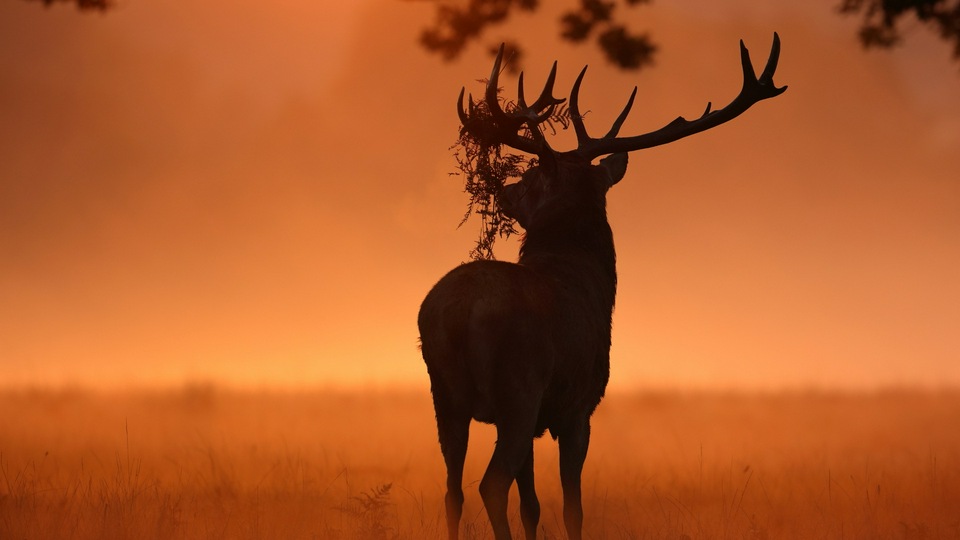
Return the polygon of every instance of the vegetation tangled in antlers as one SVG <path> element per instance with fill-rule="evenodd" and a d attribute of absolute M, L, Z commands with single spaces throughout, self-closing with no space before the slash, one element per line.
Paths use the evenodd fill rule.
<path fill-rule="evenodd" d="M 450 174 L 463 177 L 465 184 L 464 190 L 470 197 L 465 214 L 459 225 L 466 223 L 472 213 L 476 213 L 480 219 L 480 233 L 470 256 L 472 260 L 486 260 L 495 259 L 493 248 L 497 238 L 506 238 L 517 233 L 514 220 L 504 214 L 499 203 L 499 195 L 504 185 L 511 179 L 517 179 L 530 167 L 536 165 L 537 159 L 503 151 L 504 144 L 489 134 L 495 128 L 491 113 L 483 100 L 474 103 L 471 97 L 472 109 L 469 125 L 461 127 L 458 140 L 452 147 L 457 164 L 457 171 Z M 543 123 L 555 132 L 557 124 L 564 130 L 571 124 L 567 107 L 558 107 L 552 116 Z M 501 106 L 509 113 L 517 108 L 516 102 L 508 101 Z"/>

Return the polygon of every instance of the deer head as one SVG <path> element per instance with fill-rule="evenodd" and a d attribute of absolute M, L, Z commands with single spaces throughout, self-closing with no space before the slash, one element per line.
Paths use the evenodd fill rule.
<path fill-rule="evenodd" d="M 458 99 L 458 113 L 464 130 L 488 144 L 503 144 L 523 152 L 536 155 L 539 163 L 525 172 L 520 182 L 504 187 L 498 201 L 505 215 L 515 219 L 528 231 L 553 215 L 569 216 L 576 199 L 602 202 L 605 191 L 621 179 L 626 170 L 628 152 L 666 144 L 690 135 L 713 128 L 738 116 L 759 101 L 781 95 L 787 87 L 778 87 L 772 82 L 781 50 L 779 36 L 774 32 L 772 48 L 763 72 L 757 78 L 748 51 L 741 40 L 740 44 L 743 84 L 739 94 L 725 107 L 714 111 L 709 102 L 702 115 L 694 121 L 679 117 L 660 129 L 640 135 L 621 137 L 619 132 L 633 105 L 638 90 L 635 86 L 622 111 L 604 136 L 596 138 L 589 135 L 584 124 L 579 104 L 579 93 L 587 68 L 583 68 L 572 87 L 568 104 L 569 117 L 577 137 L 577 149 L 561 152 L 552 149 L 540 128 L 567 99 L 553 97 L 557 66 L 555 61 L 540 96 L 529 106 L 525 101 L 522 71 L 519 77 L 517 104 L 505 112 L 498 98 L 499 82 L 504 50 L 501 45 L 485 90 L 482 115 L 471 95 L 467 100 L 467 110 L 463 109 L 465 89 L 461 89 Z M 593 165 L 593 160 L 605 155 L 610 156 Z"/>

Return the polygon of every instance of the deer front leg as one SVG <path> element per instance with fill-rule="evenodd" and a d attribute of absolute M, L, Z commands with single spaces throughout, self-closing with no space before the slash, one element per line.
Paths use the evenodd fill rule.
<path fill-rule="evenodd" d="M 581 477 L 583 465 L 587 454 L 590 433 L 589 418 L 583 418 L 572 421 L 559 433 L 558 438 L 560 457 L 560 473 L 564 504 L 563 513 L 565 527 L 569 540 L 580 540 L 582 536 L 582 526 L 583 516 L 581 496 Z"/>
<path fill-rule="evenodd" d="M 509 489 L 530 456 L 537 415 L 536 407 L 525 406 L 522 408 L 513 408 L 498 415 L 497 426 L 497 441 L 493 455 L 480 484 L 480 493 L 489 518 L 496 540 L 512 540 L 507 514 L 507 505 Z"/>
<path fill-rule="evenodd" d="M 527 459 L 516 477 L 520 500 L 520 509 L 521 519 L 527 540 L 535 540 L 538 525 L 540 517 L 540 505 L 535 491 L 534 472 L 534 457 L 532 441 Z"/>

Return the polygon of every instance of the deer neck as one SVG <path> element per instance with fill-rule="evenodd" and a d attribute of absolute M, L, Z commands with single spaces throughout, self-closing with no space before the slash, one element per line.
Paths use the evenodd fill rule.
<path fill-rule="evenodd" d="M 616 291 L 616 257 L 612 232 L 604 214 L 599 216 L 559 219 L 542 227 L 528 230 L 521 246 L 519 264 L 529 267 L 563 286 L 567 291 L 579 291 L 591 297 L 591 302 L 598 301 L 612 309 Z"/>

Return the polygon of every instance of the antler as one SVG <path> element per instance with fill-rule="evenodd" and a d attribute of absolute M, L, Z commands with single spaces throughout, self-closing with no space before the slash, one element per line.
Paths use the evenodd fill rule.
<path fill-rule="evenodd" d="M 777 88 L 772 79 L 777 66 L 780 50 L 780 42 L 778 34 L 774 33 L 772 48 L 766 66 L 758 79 L 755 73 L 748 52 L 741 39 L 740 44 L 741 58 L 743 73 L 743 86 L 738 96 L 722 109 L 711 111 L 711 104 L 708 103 L 705 111 L 697 120 L 689 121 L 680 116 L 662 128 L 645 134 L 629 137 L 616 137 L 632 106 L 637 92 L 636 86 L 623 110 L 614 122 L 608 133 L 602 138 L 592 138 L 587 134 L 579 109 L 578 96 L 581 83 L 586 71 L 586 66 L 580 73 L 571 91 L 569 110 L 578 140 L 578 147 L 575 152 L 591 160 L 602 155 L 648 148 L 669 143 L 690 135 L 715 127 L 736 117 L 759 101 L 777 96 L 787 90 L 786 86 Z"/>
<path fill-rule="evenodd" d="M 463 100 L 466 89 L 462 88 L 458 98 L 458 113 L 464 129 L 489 142 L 506 144 L 516 149 L 529 153 L 540 155 L 550 149 L 538 126 L 551 117 L 557 105 L 567 100 L 552 97 L 553 88 L 556 76 L 557 62 L 555 61 L 540 96 L 532 105 L 526 106 L 523 88 L 523 72 L 519 77 L 517 106 L 509 112 L 505 112 L 500 105 L 498 98 L 498 83 L 505 45 L 501 45 L 485 90 L 484 102 L 490 115 L 479 115 L 471 94 L 468 98 L 468 112 L 464 111 Z M 521 130 L 525 125 L 532 138 L 520 134 Z"/>

